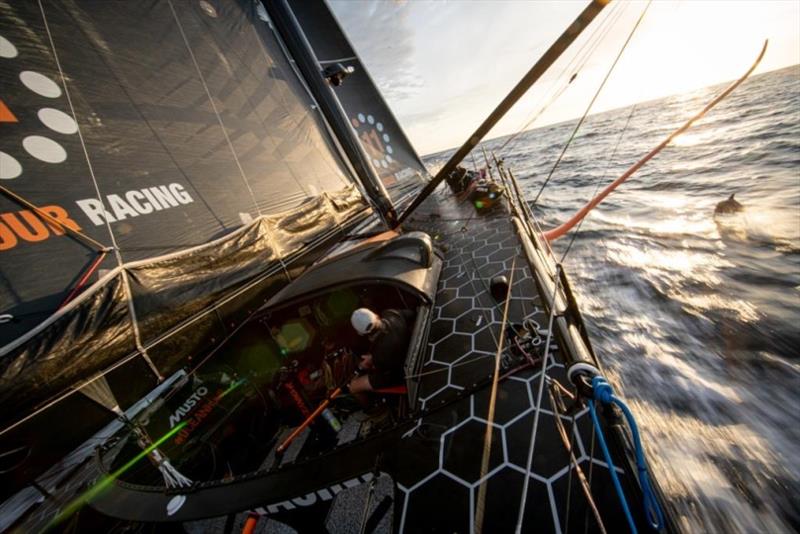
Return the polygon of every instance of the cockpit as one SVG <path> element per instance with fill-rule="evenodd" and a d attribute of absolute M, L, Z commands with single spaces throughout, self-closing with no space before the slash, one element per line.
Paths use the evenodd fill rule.
<path fill-rule="evenodd" d="M 428 325 L 441 264 L 427 235 L 413 232 L 395 238 L 361 245 L 317 264 L 276 294 L 237 331 L 219 352 L 203 366 L 182 376 L 168 392 L 128 425 L 128 431 L 112 442 L 101 455 L 108 473 L 121 468 L 150 448 L 160 455 L 154 461 L 137 463 L 120 474 L 120 479 L 144 485 L 169 485 L 169 478 L 190 483 L 228 479 L 257 471 L 277 471 L 383 430 L 407 419 L 416 407 L 416 377 L 427 342 Z M 360 355 L 369 351 L 369 340 L 356 332 L 349 321 L 354 310 L 365 306 L 380 315 L 387 310 L 408 310 L 410 336 L 404 348 L 402 378 L 393 387 L 371 393 L 367 400 L 343 393 L 341 388 L 354 376 Z"/>

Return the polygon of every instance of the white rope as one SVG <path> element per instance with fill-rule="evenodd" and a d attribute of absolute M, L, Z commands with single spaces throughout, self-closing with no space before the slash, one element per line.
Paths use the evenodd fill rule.
<path fill-rule="evenodd" d="M 539 417 L 541 410 L 541 404 L 543 395 L 547 364 L 550 354 L 550 345 L 552 336 L 554 320 L 556 313 L 556 299 L 559 288 L 561 264 L 558 264 L 556 270 L 555 283 L 551 302 L 553 303 L 550 312 L 546 342 L 545 351 L 542 361 L 541 373 L 537 397 L 534 421 L 529 447 L 526 468 L 526 473 L 523 485 L 517 522 L 515 532 L 518 534 L 522 533 L 522 528 L 526 504 L 536 437 L 538 430 Z"/>
<path fill-rule="evenodd" d="M 147 453 L 149 457 L 161 473 L 166 486 L 170 488 L 185 487 L 192 485 L 192 480 L 182 474 L 171 464 L 169 460 L 158 448 L 155 448 Z M 146 450 L 151 445 L 151 441 L 145 430 L 140 427 L 136 427 L 132 430 L 136 436 L 139 446 Z"/>
<path fill-rule="evenodd" d="M 192 485 L 193 481 L 182 474 L 165 458 L 159 465 L 159 469 L 163 476 L 168 487 L 187 487 Z"/>

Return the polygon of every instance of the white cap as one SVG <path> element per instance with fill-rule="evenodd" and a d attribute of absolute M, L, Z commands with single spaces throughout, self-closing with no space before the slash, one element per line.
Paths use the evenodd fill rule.
<path fill-rule="evenodd" d="M 361 335 L 365 335 L 370 333 L 376 328 L 380 321 L 379 316 L 367 308 L 359 308 L 354 311 L 351 316 L 351 323 L 354 329 Z"/>

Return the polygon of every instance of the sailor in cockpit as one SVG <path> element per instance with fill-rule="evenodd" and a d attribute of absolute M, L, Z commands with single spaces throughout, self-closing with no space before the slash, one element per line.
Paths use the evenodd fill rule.
<path fill-rule="evenodd" d="M 403 367 L 410 336 L 409 326 L 414 314 L 408 310 L 386 309 L 382 317 L 367 308 L 358 308 L 351 314 L 351 324 L 360 336 L 366 336 L 370 343 L 369 352 L 362 354 L 358 365 L 359 375 L 349 382 L 348 388 L 351 393 L 359 393 L 373 391 L 403 383 Z"/>

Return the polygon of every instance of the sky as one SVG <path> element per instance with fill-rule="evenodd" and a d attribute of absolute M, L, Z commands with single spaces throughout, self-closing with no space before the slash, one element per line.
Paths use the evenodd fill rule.
<path fill-rule="evenodd" d="M 588 1 L 419 0 L 330 0 L 331 8 L 418 152 L 424 155 L 460 146 L 586 5 Z M 800 0 L 654 0 L 590 111 L 595 113 L 735 79 L 744 73 L 757 56 L 765 39 L 770 39 L 767 53 L 755 74 L 800 63 Z M 536 117 L 526 130 L 582 116 L 647 3 L 643 1 L 612 1 L 558 61 L 492 131 L 487 139 L 515 132 Z M 577 71 L 577 78 L 569 85 L 565 82 Z"/>

